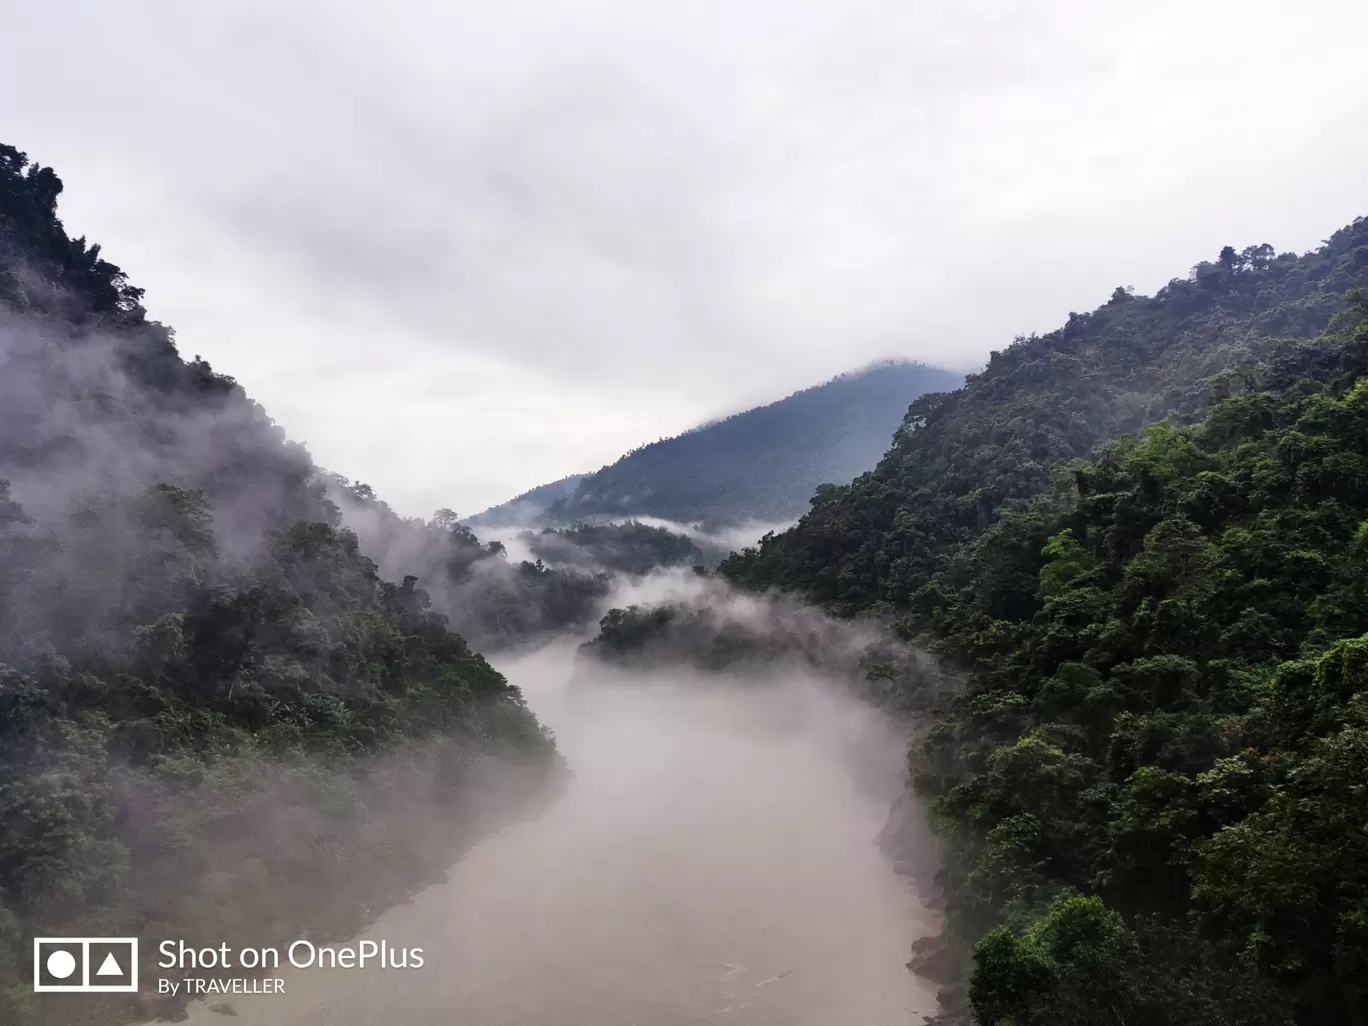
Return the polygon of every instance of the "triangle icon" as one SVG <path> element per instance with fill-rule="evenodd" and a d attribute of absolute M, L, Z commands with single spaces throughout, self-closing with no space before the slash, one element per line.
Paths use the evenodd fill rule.
<path fill-rule="evenodd" d="M 104 959 L 96 973 L 97 976 L 123 976 L 124 974 L 111 952 Z"/>

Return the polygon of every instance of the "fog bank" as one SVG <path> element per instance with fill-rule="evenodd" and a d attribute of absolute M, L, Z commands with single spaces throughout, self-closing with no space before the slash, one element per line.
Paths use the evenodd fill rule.
<path fill-rule="evenodd" d="M 903 1026 L 935 1011 L 935 987 L 906 970 L 910 942 L 939 926 L 874 845 L 902 777 L 901 740 L 872 713 L 816 682 L 790 676 L 775 684 L 732 689 L 692 688 L 674 672 L 566 684 L 575 648 L 569 641 L 499 665 L 552 730 L 575 775 L 564 797 L 537 818 L 516 823 L 478 844 L 454 869 L 448 882 L 387 913 L 366 936 L 425 951 L 426 966 L 417 970 L 286 970 L 285 994 L 231 999 L 242 1026 L 433 1026 L 465 1023 L 474 1026 L 663 1026 L 711 1021 L 802 1026 Z M 224 1019 L 200 1005 L 191 1021 L 222 1026 Z"/>

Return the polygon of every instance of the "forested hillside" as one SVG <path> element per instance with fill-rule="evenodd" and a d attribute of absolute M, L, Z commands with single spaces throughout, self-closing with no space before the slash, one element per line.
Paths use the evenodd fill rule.
<path fill-rule="evenodd" d="M 1335 233 L 1321 250 L 1301 256 L 1275 253 L 1269 245 L 1223 250 L 1216 262 L 1204 262 L 1148 298 L 1118 288 L 1106 304 L 1087 314 L 1071 314 L 1065 327 L 1043 336 L 1017 339 L 956 392 L 926 396 L 914 403 L 878 467 L 851 482 L 820 490 L 798 525 L 724 564 L 724 573 L 739 584 L 797 589 L 842 611 L 920 610 L 905 626 L 914 634 L 928 618 L 950 558 L 994 522 L 1002 511 L 1050 488 L 1052 471 L 1061 461 L 1087 457 L 1096 446 L 1162 420 L 1193 424 L 1220 398 L 1261 387 L 1288 340 L 1316 338 L 1345 306 L 1347 292 L 1368 280 L 1368 222 L 1361 220 Z"/>
<path fill-rule="evenodd" d="M 30 992 L 33 935 L 174 937 L 234 946 L 349 934 L 379 911 L 440 874 L 486 816 L 528 804 L 558 766 L 553 745 L 514 689 L 445 624 L 414 579 L 386 582 L 340 521 L 316 467 L 229 378 L 179 356 L 170 330 L 146 319 L 141 294 L 95 247 L 69 237 L 55 212 L 61 181 L 11 147 L 0 145 L 0 1023 L 119 1024 L 154 1010 L 113 994 L 44 1004 Z M 495 756 L 518 772 L 490 772 Z"/>
<path fill-rule="evenodd" d="M 1019 340 L 958 392 L 916 402 L 883 462 L 850 485 L 822 490 L 799 526 L 723 563 L 727 577 L 750 588 L 790 587 L 843 613 L 879 613 L 969 675 L 966 694 L 947 705 L 911 760 L 916 791 L 932 801 L 932 821 L 946 845 L 947 946 L 967 957 L 967 991 L 946 990 L 991 1026 L 1091 1026 L 1098 1023 L 1356 1024 L 1368 1021 L 1368 504 L 1368 221 L 1358 220 L 1307 256 L 1229 249 L 1148 299 L 1119 290 L 1108 304 L 1044 337 Z"/>
<path fill-rule="evenodd" d="M 548 508 L 554 503 L 570 497 L 578 485 L 587 475 L 580 474 L 567 477 L 529 490 L 508 501 L 465 519 L 465 523 L 474 529 L 491 525 L 507 526 L 528 525 L 538 523 Z"/>
<path fill-rule="evenodd" d="M 917 780 L 950 842 L 946 876 L 951 920 L 965 938 L 979 937 L 970 995 L 982 1022 L 1086 1024 L 1122 1011 L 1125 1021 L 1343 1024 L 1368 1022 L 1368 535 L 1368 330 L 1360 328 L 1356 343 L 1307 351 L 1309 383 L 1333 360 L 1344 369 L 1318 389 L 1250 393 L 1223 403 L 1196 429 L 1156 428 L 1075 469 L 1064 493 L 1003 518 L 966 557 L 963 586 L 936 619 L 943 651 L 973 669 L 971 694 L 916 756 Z"/>
<path fill-rule="evenodd" d="M 620 569 L 608 557 L 607 538 L 620 538 L 628 527 L 597 528 L 600 552 L 573 547 L 586 557 L 567 566 L 548 566 L 541 560 L 512 560 L 503 542 L 483 542 L 449 510 L 441 510 L 429 521 L 399 516 L 365 484 L 353 484 L 336 475 L 325 475 L 329 494 L 341 510 L 343 523 L 358 534 L 363 550 L 377 562 L 382 573 L 394 578 L 421 576 L 435 609 L 447 617 L 453 628 L 481 652 L 492 653 L 542 641 L 555 632 L 593 624 L 610 589 L 609 571 Z M 637 561 L 652 554 L 638 546 Z M 688 542 L 680 536 L 661 532 L 677 542 Z"/>
<path fill-rule="evenodd" d="M 962 376 L 919 364 L 892 361 L 842 376 L 769 404 L 634 450 L 613 464 L 574 482 L 573 492 L 550 502 L 534 522 L 551 527 L 593 517 L 654 516 L 670 520 L 721 524 L 749 520 L 788 521 L 806 509 L 809 496 L 819 484 L 845 481 L 875 464 L 912 400 L 924 393 L 956 388 Z M 526 496 L 480 515 L 478 523 L 514 521 L 528 509 Z"/>
<path fill-rule="evenodd" d="M 601 569 L 614 573 L 641 576 L 659 568 L 702 565 L 720 560 L 722 553 L 706 552 L 687 536 L 663 528 L 630 520 L 624 523 L 601 525 L 575 524 L 565 528 L 546 528 L 538 532 L 526 532 L 522 535 L 533 555 L 546 562 Z"/>

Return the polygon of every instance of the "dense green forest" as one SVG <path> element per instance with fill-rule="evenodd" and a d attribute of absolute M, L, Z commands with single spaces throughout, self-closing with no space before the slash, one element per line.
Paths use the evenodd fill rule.
<path fill-rule="evenodd" d="M 774 522 L 791 520 L 804 510 L 814 489 L 823 483 L 845 481 L 873 464 L 886 447 L 889 436 L 905 416 L 909 402 L 923 393 L 955 387 L 963 380 L 960 375 L 914 363 L 889 362 L 839 377 L 777 401 L 633 450 L 611 465 L 573 482 L 573 492 L 553 498 L 554 491 L 543 491 L 543 499 L 552 499 L 533 522 L 552 527 L 595 517 L 651 516 L 677 521 L 722 524 L 751 520 Z M 529 497 L 484 512 L 473 523 L 515 522 L 529 512 Z"/>
<path fill-rule="evenodd" d="M 551 540 L 560 536 L 553 531 L 541 540 L 549 552 L 534 551 L 534 560 L 511 560 L 504 544 L 497 540 L 483 543 L 451 510 L 441 510 L 429 521 L 399 516 L 365 484 L 353 484 L 336 475 L 326 475 L 329 495 L 341 510 L 343 523 L 357 533 L 364 551 L 377 562 L 382 574 L 395 578 L 421 576 L 436 608 L 477 651 L 492 653 L 538 643 L 556 632 L 592 625 L 611 586 L 610 572 L 622 569 L 620 563 L 663 565 L 679 551 L 679 542 L 693 549 L 682 536 L 648 529 L 644 535 L 625 526 L 590 529 L 583 537 L 574 534 L 558 548 Z M 554 556 L 570 555 L 570 551 L 583 558 L 553 560 L 572 565 L 550 566 Z M 577 547 L 573 539 L 594 540 L 588 548 Z"/>
<path fill-rule="evenodd" d="M 1058 495 L 1005 516 L 965 558 L 954 599 L 937 613 L 943 650 L 974 670 L 969 697 L 917 754 L 918 781 L 951 843 L 947 874 L 950 916 L 964 936 L 979 937 L 970 995 L 983 1022 L 1092 1023 L 1114 1008 L 1128 1010 L 1124 1021 L 1350 1023 L 1368 1021 L 1368 632 L 1368 328 L 1340 352 L 1320 346 L 1303 356 L 1345 368 L 1320 388 L 1250 393 L 1224 402 L 1197 428 L 1158 426 L 1079 467 Z"/>
<path fill-rule="evenodd" d="M 133 997 L 98 995 L 45 1004 L 29 991 L 33 935 L 179 937 L 233 945 L 351 934 L 380 910 L 439 876 L 479 826 L 537 799 L 560 766 L 552 742 L 508 683 L 451 630 L 414 579 L 384 581 L 327 495 L 328 482 L 232 380 L 179 356 L 170 330 L 146 319 L 140 292 L 92 246 L 68 236 L 56 213 L 60 179 L 10 146 L 0 146 L 0 1023 L 118 1024 L 155 1011 Z"/>
<path fill-rule="evenodd" d="M 903 806 L 882 841 L 909 865 L 943 856 L 935 884 L 946 936 L 915 951 L 912 966 L 944 983 L 947 1018 L 993 1026 L 1335 1026 L 1368 1021 L 1368 220 L 1357 221 L 1305 256 L 1229 247 L 1148 298 L 1119 288 L 1105 305 L 1044 336 L 1019 339 L 955 391 L 951 376 L 907 364 L 873 369 L 635 452 L 605 470 L 522 497 L 560 523 L 524 537 L 537 561 L 516 561 L 444 510 L 430 521 L 401 518 L 364 486 L 321 471 L 228 377 L 180 356 L 171 330 L 147 319 L 141 290 L 56 217 L 61 181 L 11 147 L 0 146 L 0 1023 L 54 1026 L 59 1019 L 28 991 L 32 935 L 128 934 L 242 944 L 352 933 L 379 910 L 435 878 L 482 828 L 532 806 L 559 776 L 555 747 L 513 688 L 470 647 L 506 647 L 592 620 L 617 574 L 701 562 L 690 539 L 643 523 L 597 526 L 579 517 L 641 513 L 686 520 L 805 516 L 699 577 L 692 601 L 609 611 L 583 657 L 628 671 L 657 662 L 704 671 L 801 666 L 844 676 L 915 729 L 909 757 L 912 790 L 928 806 L 934 845 Z M 63 1004 L 61 1022 L 116 1024 L 162 1009 L 98 996 Z"/>
<path fill-rule="evenodd" d="M 599 568 L 616 573 L 640 576 L 659 568 L 702 565 L 720 560 L 722 554 L 705 551 L 688 537 L 664 528 L 631 520 L 621 524 L 594 525 L 578 523 L 562 529 L 546 528 L 539 532 L 526 532 L 522 536 L 535 556 L 547 562 Z"/>
<path fill-rule="evenodd" d="M 1316 338 L 1345 306 L 1347 293 L 1368 280 L 1368 224 L 1360 221 L 1339 231 L 1319 250 L 1302 256 L 1274 253 L 1271 246 L 1227 247 L 1215 262 L 1204 262 L 1148 298 L 1118 288 L 1108 303 L 1087 314 L 1071 314 L 1065 327 L 1043 336 L 1018 339 L 956 392 L 923 396 L 913 403 L 888 452 L 873 470 L 847 484 L 819 489 L 798 525 L 727 562 L 723 573 L 744 586 L 794 588 L 842 612 L 901 612 L 935 602 L 937 576 L 961 547 L 977 538 L 1003 510 L 1051 487 L 1053 468 L 1062 461 L 1086 457 L 1099 445 L 1165 419 L 1191 425 L 1222 397 L 1259 387 L 1289 340 Z M 912 634 L 920 628 L 921 614 L 906 625 Z"/>
<path fill-rule="evenodd" d="M 927 714 L 941 707 L 960 684 L 935 661 L 880 632 L 839 621 L 775 593 L 748 602 L 718 580 L 704 578 L 690 599 L 610 609 L 600 622 L 598 633 L 577 650 L 581 663 L 592 661 L 594 669 L 584 671 L 591 678 L 603 667 L 626 671 L 629 677 L 640 669 L 694 670 L 694 681 L 705 684 L 710 674 L 726 674 L 729 682 L 768 683 L 795 671 L 813 671 L 822 678 L 847 680 L 851 693 L 879 707 L 910 732 Z"/>
<path fill-rule="evenodd" d="M 949 951 L 965 956 L 967 988 L 944 991 L 991 1025 L 1368 1023 L 1368 427 L 1368 220 L 1358 220 L 1307 256 L 1230 248 L 1148 299 L 1119 289 L 1108 304 L 1046 336 L 1018 340 L 957 392 L 918 400 L 879 467 L 846 486 L 821 489 L 798 526 L 724 562 L 724 576 L 750 589 L 790 588 L 841 614 L 873 613 L 968 674 L 968 686 L 913 748 L 910 767 L 947 852 L 942 874 Z"/>
<path fill-rule="evenodd" d="M 802 619 L 800 611 L 779 603 L 741 615 L 728 608 L 728 596 L 715 592 L 700 599 L 645 606 L 639 605 L 611 609 L 601 620 L 598 633 L 580 647 L 580 655 L 601 664 L 630 670 L 651 667 L 689 667 L 702 671 L 744 670 L 752 672 L 794 667 L 822 668 L 840 661 L 844 639 L 833 621 Z"/>

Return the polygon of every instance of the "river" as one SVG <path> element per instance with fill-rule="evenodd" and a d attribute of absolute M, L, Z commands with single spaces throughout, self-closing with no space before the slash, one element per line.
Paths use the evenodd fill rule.
<path fill-rule="evenodd" d="M 363 937 L 424 951 L 421 969 L 286 969 L 284 994 L 230 997 L 232 1019 L 203 1002 L 190 1009 L 194 1026 L 673 1026 L 710 1022 L 751 1026 L 906 1026 L 935 1011 L 935 987 L 908 972 L 909 945 L 919 936 L 938 931 L 935 920 L 871 843 L 889 811 L 887 797 L 856 788 L 851 757 L 897 772 L 897 740 L 870 729 L 865 713 L 813 686 L 702 691 L 656 683 L 567 689 L 571 648 L 563 645 L 499 665 L 557 737 L 575 775 L 565 794 L 536 818 L 516 822 L 483 839 L 452 869 L 448 880 L 385 914 Z"/>

